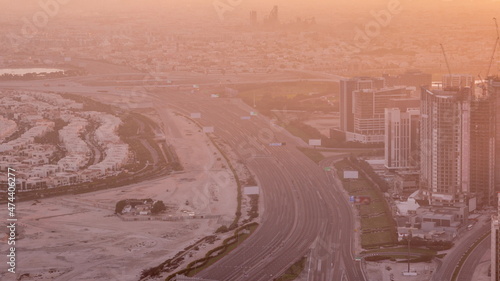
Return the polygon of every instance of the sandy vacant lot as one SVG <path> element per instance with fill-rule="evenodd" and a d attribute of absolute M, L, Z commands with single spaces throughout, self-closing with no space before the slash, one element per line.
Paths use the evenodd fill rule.
<path fill-rule="evenodd" d="M 165 178 L 124 187 L 92 193 L 52 198 L 37 202 L 22 202 L 17 205 L 17 214 L 21 228 L 17 245 L 17 276 L 24 275 L 20 280 L 138 280 L 141 270 L 157 265 L 176 254 L 197 239 L 213 233 L 216 228 L 232 220 L 236 207 L 236 184 L 226 162 L 204 134 L 193 123 L 164 109 L 168 125 L 164 129 L 172 134 L 166 136 L 168 142 L 174 146 L 185 168 L 184 172 L 174 174 Z M 185 220 L 175 222 L 153 221 L 124 221 L 113 215 L 115 203 L 119 200 L 130 198 L 151 198 L 164 201 L 170 208 L 168 213 L 163 216 L 186 216 Z M 218 219 L 190 219 L 184 211 L 191 211 L 201 215 L 206 214 L 221 215 Z M 6 274 L 6 262 L 1 262 L 0 280 L 16 280 L 12 273 Z M 0 251 L 6 254 L 7 244 L 2 241 Z M 6 217 L 5 208 L 1 208 L 0 215 Z M 6 234 L 1 233 L 0 240 L 5 242 Z"/>
<path fill-rule="evenodd" d="M 390 280 L 399 281 L 419 281 L 430 280 L 432 272 L 436 269 L 436 263 L 414 263 L 410 265 L 410 270 L 417 272 L 418 276 L 403 276 L 402 272 L 406 271 L 408 270 L 407 263 L 400 263 L 384 261 L 385 262 L 370 262 L 366 263 L 366 275 L 369 276 L 371 281 L 386 281 Z"/>
<path fill-rule="evenodd" d="M 340 124 L 340 120 L 338 114 L 312 114 L 304 123 L 313 127 L 319 130 L 321 134 L 325 136 L 326 137 L 330 137 L 330 129 L 333 128 L 339 128 Z"/>

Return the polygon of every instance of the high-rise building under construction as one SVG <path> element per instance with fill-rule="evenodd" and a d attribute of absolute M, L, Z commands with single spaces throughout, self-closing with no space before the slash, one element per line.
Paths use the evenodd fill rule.
<path fill-rule="evenodd" d="M 420 132 L 421 142 L 420 162 L 421 174 L 420 184 L 423 195 L 429 200 L 432 205 L 455 206 L 467 204 L 467 196 L 469 192 L 470 174 L 470 112 L 471 88 L 458 88 L 454 90 L 435 90 L 422 88 L 421 99 L 421 128 Z"/>

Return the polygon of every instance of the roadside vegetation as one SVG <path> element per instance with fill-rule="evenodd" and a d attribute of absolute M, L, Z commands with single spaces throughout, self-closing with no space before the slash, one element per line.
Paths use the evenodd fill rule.
<path fill-rule="evenodd" d="M 353 169 L 353 166 L 346 157 L 344 160 L 340 161 L 335 164 L 339 177 L 342 181 L 344 189 L 348 192 L 350 196 L 367 196 L 371 198 L 371 203 L 367 205 L 358 205 L 357 207 L 361 223 L 361 229 L 357 230 L 361 232 L 361 246 L 365 249 L 372 249 L 383 246 L 393 246 L 398 244 L 396 223 L 393 219 L 388 205 L 384 198 L 383 193 L 377 188 L 360 173 L 360 179 L 343 179 L 343 171 Z"/>
<path fill-rule="evenodd" d="M 321 154 L 320 150 L 314 149 L 301 147 L 297 147 L 297 149 L 301 151 L 303 153 L 313 161 L 318 164 L 321 161 L 326 158 Z"/>
<path fill-rule="evenodd" d="M 397 255 L 383 255 L 371 256 L 364 258 L 366 262 L 367 261 L 371 261 L 373 262 L 385 260 L 396 261 L 399 263 L 408 263 L 408 256 L 402 253 L 403 254 Z M 412 263 L 431 262 L 434 257 L 434 255 L 423 255 L 415 257 L 410 257 L 409 262 Z"/>
<path fill-rule="evenodd" d="M 343 135 L 333 133 L 331 137 L 324 136 L 319 130 L 313 127 L 302 122 L 302 121 L 298 119 L 288 122 L 281 122 L 277 124 L 282 126 L 293 135 L 298 137 L 308 143 L 309 139 L 321 139 L 321 147 L 328 148 L 382 148 L 384 144 L 367 144 L 352 142 L 346 142 Z"/>
<path fill-rule="evenodd" d="M 364 251 L 360 253 L 363 256 L 365 256 L 364 260 L 369 261 L 375 261 L 388 260 L 402 262 L 408 262 L 408 248 L 403 246 L 397 246 L 399 247 L 383 248 L 374 250 Z M 437 252 L 434 250 L 426 249 L 422 248 L 410 247 L 410 262 L 427 262 L 431 260 L 436 257 Z"/>
<path fill-rule="evenodd" d="M 338 82 L 314 82 L 304 81 L 302 82 L 283 82 L 262 84 L 244 85 L 237 87 L 239 91 L 238 96 L 246 103 L 253 106 L 255 97 L 256 110 L 269 117 L 274 117 L 271 110 L 288 110 L 311 111 L 318 111 L 325 112 L 338 111 Z M 328 99 L 333 105 L 326 102 Z M 321 96 L 326 96 L 323 100 Z"/>
<path fill-rule="evenodd" d="M 215 244 L 213 243 L 219 239 L 215 235 L 211 235 L 203 238 L 188 246 L 178 253 L 173 257 L 165 261 L 159 265 L 148 269 L 143 270 L 141 274 L 140 280 L 144 280 L 150 278 L 154 278 L 165 272 L 170 272 L 174 270 L 179 267 L 180 263 L 184 261 L 186 255 L 190 255 L 193 251 L 197 251 L 200 249 L 200 245 L 205 244 L 205 243 L 210 245 Z"/>
<path fill-rule="evenodd" d="M 277 278 L 273 279 L 273 281 L 289 281 L 297 279 L 300 276 L 304 269 L 306 264 L 307 258 L 303 257 L 293 264 L 286 270 L 284 274 Z"/>
<path fill-rule="evenodd" d="M 438 255 L 436 250 L 425 248 L 419 247 L 414 245 L 410 247 L 410 257 L 408 257 L 408 248 L 404 246 L 391 247 L 372 250 L 360 252 L 363 257 L 364 255 L 364 260 L 373 262 L 385 260 L 395 261 L 399 263 L 406 263 L 409 261 L 410 263 L 431 262 L 435 258 L 441 258 L 445 255 Z M 407 240 L 402 240 L 399 244 L 403 245 L 403 244 L 407 245 Z M 433 242 L 429 241 L 429 242 L 438 244 L 442 241 L 435 241 Z M 449 242 L 444 242 L 445 245 Z"/>
<path fill-rule="evenodd" d="M 361 172 L 365 177 L 367 179 L 379 190 L 382 192 L 386 192 L 388 191 L 390 187 L 387 181 L 386 181 L 380 177 L 366 161 L 358 159 L 357 157 L 349 157 L 348 160 L 353 167 Z"/>
<path fill-rule="evenodd" d="M 419 237 L 412 237 L 410 241 L 410 244 L 411 248 L 416 248 L 425 250 L 426 248 L 430 251 L 443 251 L 451 249 L 454 245 L 454 243 L 450 241 L 438 241 L 426 240 Z M 401 245 L 408 245 L 408 240 L 405 238 L 398 243 Z"/>
<path fill-rule="evenodd" d="M 41 73 L 37 73 L 33 72 L 34 73 L 16 74 L 5 73 L 0 76 L 0 80 L 35 80 L 50 79 L 67 77 L 78 76 L 83 76 L 87 74 L 87 72 L 85 69 L 73 66 L 70 67 L 73 69 L 68 69 L 55 72 L 45 73 L 46 72 Z"/>
<path fill-rule="evenodd" d="M 402 245 L 400 246 L 388 248 L 383 248 L 371 250 L 363 251 L 361 253 L 362 255 L 366 255 L 378 253 L 384 253 L 389 252 L 407 254 L 408 252 L 407 244 L 402 244 L 407 242 L 406 240 L 402 240 L 400 244 Z M 414 254 L 425 255 L 434 255 L 438 252 L 435 250 L 421 248 L 417 248 L 416 246 L 411 246 L 410 249 L 410 253 Z"/>
<path fill-rule="evenodd" d="M 170 275 L 166 279 L 166 281 L 174 280 L 172 279 L 178 275 L 183 275 L 191 277 L 213 264 L 222 258 L 236 248 L 248 238 L 258 227 L 258 223 L 254 222 L 236 229 L 231 237 L 227 238 L 223 241 L 221 245 L 211 250 L 206 253 L 204 258 L 199 259 L 189 263 L 185 269 L 178 271 Z M 147 270 L 143 272 L 143 277 L 147 271 Z"/>
<path fill-rule="evenodd" d="M 56 150 L 52 157 L 49 160 L 49 164 L 56 164 L 60 159 L 64 158 L 66 154 L 62 147 L 61 142 L 59 139 L 59 130 L 65 127 L 68 123 L 59 118 L 53 120 L 55 125 L 53 130 L 47 133 L 41 137 L 35 137 L 34 140 L 35 143 L 44 144 L 49 144 L 54 146 Z"/>

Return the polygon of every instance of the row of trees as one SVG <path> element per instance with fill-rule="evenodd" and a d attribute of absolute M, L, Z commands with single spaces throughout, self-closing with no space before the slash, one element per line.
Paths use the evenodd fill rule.
<path fill-rule="evenodd" d="M 410 246 L 413 247 L 425 247 L 431 250 L 440 251 L 442 251 L 450 249 L 453 247 L 454 243 L 450 241 L 440 241 L 428 240 L 418 237 L 412 237 L 410 240 Z M 408 245 L 408 241 L 406 237 L 400 241 L 399 242 L 400 245 Z"/>
<path fill-rule="evenodd" d="M 43 78 L 57 78 L 73 76 L 79 76 L 86 75 L 87 71 L 83 69 L 70 69 L 68 70 L 63 70 L 55 72 L 51 72 L 47 73 L 46 72 L 40 73 L 34 73 L 36 72 L 21 74 L 15 74 L 5 73 L 1 75 L 0 76 L 0 80 L 31 80 Z"/>
<path fill-rule="evenodd" d="M 151 214 L 158 214 L 168 209 L 162 200 L 155 201 L 153 202 L 153 200 L 148 198 L 149 199 L 127 199 L 118 201 L 115 206 L 115 214 L 122 214 L 124 208 L 128 205 L 129 205 L 133 208 L 134 208 L 139 205 L 146 204 L 144 203 L 149 204 L 153 203 L 151 208 Z"/>
<path fill-rule="evenodd" d="M 367 162 L 363 160 L 359 160 L 358 158 L 354 157 L 348 157 L 349 161 L 352 165 L 361 170 L 367 175 L 369 180 L 375 184 L 382 192 L 387 192 L 390 188 L 390 187 L 389 183 L 380 177 Z"/>
<path fill-rule="evenodd" d="M 345 142 L 345 135 L 336 134 L 334 133 L 332 138 L 325 136 L 317 129 L 311 126 L 306 124 L 299 120 L 293 120 L 285 124 L 285 128 L 293 134 L 297 135 L 306 141 L 306 142 L 310 139 L 321 139 L 322 147 L 333 148 L 378 148 L 382 147 L 382 144 L 366 144 L 355 142 Z"/>

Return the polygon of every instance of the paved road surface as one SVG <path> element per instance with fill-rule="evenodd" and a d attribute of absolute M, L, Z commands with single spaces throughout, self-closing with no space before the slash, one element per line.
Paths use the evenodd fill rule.
<path fill-rule="evenodd" d="M 263 193 L 264 209 L 261 225 L 252 236 L 239 247 L 218 262 L 199 274 L 198 277 L 217 280 L 271 280 L 281 274 L 294 262 L 303 256 L 310 256 L 309 281 L 340 280 L 361 281 L 365 280 L 359 263 L 355 262 L 352 251 L 353 222 L 351 210 L 347 200 L 334 179 L 332 172 L 326 172 L 299 151 L 296 146 L 305 144 L 283 130 L 273 126 L 264 116 L 253 116 L 251 120 L 241 120 L 241 116 L 248 116 L 253 109 L 234 99 L 211 99 L 206 95 L 165 92 L 157 95 L 157 102 L 161 102 L 188 116 L 192 112 L 200 112 L 203 118 L 199 120 L 202 126 L 214 126 L 216 136 L 225 141 L 246 163 L 249 168 L 257 177 Z M 287 146 L 275 147 L 268 146 L 272 142 L 287 142 Z"/>
<path fill-rule="evenodd" d="M 483 224 L 481 225 L 476 225 L 468 236 L 461 240 L 452 249 L 445 257 L 442 263 L 433 275 L 431 281 L 437 281 L 450 280 L 457 265 L 459 261 L 463 255 L 478 238 L 490 230 L 490 224 Z"/>
<path fill-rule="evenodd" d="M 478 244 L 476 248 L 471 252 L 466 261 L 463 265 L 456 280 L 459 281 L 468 281 L 472 280 L 475 270 L 484 254 L 491 248 L 491 235 L 489 235 L 479 244 Z"/>

